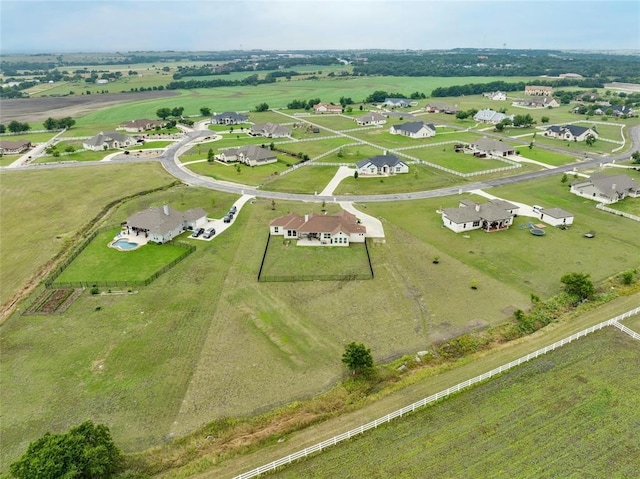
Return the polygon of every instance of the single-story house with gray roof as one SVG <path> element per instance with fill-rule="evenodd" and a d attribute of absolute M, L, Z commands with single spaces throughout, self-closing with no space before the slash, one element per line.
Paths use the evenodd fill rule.
<path fill-rule="evenodd" d="M 514 155 L 515 151 L 514 147 L 504 142 L 498 140 L 487 138 L 481 138 L 471 143 L 471 148 L 474 152 L 483 153 L 489 155 L 504 157 L 505 156 Z"/>
<path fill-rule="evenodd" d="M 183 212 L 178 211 L 166 205 L 152 207 L 134 214 L 122 225 L 128 234 L 144 235 L 150 241 L 161 244 L 170 241 L 187 229 L 196 229 L 203 226 L 207 221 L 207 214 L 205 210 L 201 208 L 196 208 Z"/>
<path fill-rule="evenodd" d="M 244 115 L 234 112 L 226 112 L 222 113 L 213 115 L 211 122 L 214 124 L 219 124 L 232 125 L 244 123 L 248 122 L 248 116 Z"/>
<path fill-rule="evenodd" d="M 497 112 L 491 109 L 484 109 L 479 111 L 474 115 L 473 119 L 478 122 L 495 124 L 499 123 L 505 119 L 509 119 L 513 121 L 514 115 L 507 116 L 507 115 L 503 113 Z"/>
<path fill-rule="evenodd" d="M 554 125 L 547 128 L 544 133 L 545 136 L 571 141 L 584 141 L 590 135 L 597 139 L 599 134 L 593 129 L 576 125 L 570 125 L 560 126 Z"/>
<path fill-rule="evenodd" d="M 163 127 L 167 122 L 163 120 L 138 119 L 136 120 L 126 121 L 120 124 L 120 128 L 127 132 L 134 133 L 138 133 L 155 129 L 156 126 Z"/>
<path fill-rule="evenodd" d="M 506 201 L 499 199 L 493 199 L 483 204 L 477 203 L 468 199 L 460 201 L 458 208 L 446 208 L 442 210 L 442 215 L 443 225 L 456 233 L 478 229 L 482 229 L 487 232 L 498 231 L 508 229 L 513 222 L 513 219 L 517 214 L 519 207 Z"/>
<path fill-rule="evenodd" d="M 595 173 L 587 180 L 575 182 L 571 185 L 570 192 L 582 197 L 590 199 L 606 204 L 614 203 L 627 197 L 631 197 L 635 198 L 640 197 L 640 184 L 633 179 L 624 174 L 611 176 Z"/>
<path fill-rule="evenodd" d="M 269 149 L 256 145 L 247 145 L 239 147 L 226 149 L 216 156 L 217 159 L 224 162 L 240 162 L 250 166 L 258 166 L 267 164 L 277 162 L 277 156 Z"/>
<path fill-rule="evenodd" d="M 417 101 L 411 99 L 403 98 L 385 98 L 383 105 L 390 107 L 402 107 L 400 108 L 406 107 L 413 106 L 417 105 Z"/>
<path fill-rule="evenodd" d="M 422 122 L 410 122 L 391 126 L 389 132 L 392 134 L 397 134 L 413 138 L 428 138 L 436 135 L 436 127 L 432 124 L 426 124 Z"/>
<path fill-rule="evenodd" d="M 136 144 L 136 140 L 132 137 L 115 131 L 109 132 L 101 132 L 83 142 L 83 148 L 88 150 L 99 151 L 110 149 L 124 148 Z"/>
<path fill-rule="evenodd" d="M 387 119 L 382 115 L 376 112 L 369 112 L 365 114 L 356 118 L 355 120 L 358 125 L 363 126 L 368 126 L 373 125 L 377 126 L 387 123 Z"/>
<path fill-rule="evenodd" d="M 380 175 L 384 175 L 384 176 L 410 172 L 409 171 L 409 166 L 394 155 L 380 155 L 363 160 L 356 163 L 356 167 L 358 174 L 363 176 Z"/>
<path fill-rule="evenodd" d="M 249 134 L 253 136 L 261 136 L 269 138 L 291 137 L 291 130 L 288 128 L 279 124 L 273 123 L 265 123 L 263 124 L 256 124 L 252 125 L 250 129 Z"/>

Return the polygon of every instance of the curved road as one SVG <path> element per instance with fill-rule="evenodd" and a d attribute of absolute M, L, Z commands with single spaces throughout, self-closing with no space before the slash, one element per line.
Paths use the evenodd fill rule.
<path fill-rule="evenodd" d="M 632 152 L 640 150 L 640 126 L 636 126 L 628 130 L 633 147 L 628 152 L 608 157 L 593 156 L 577 164 L 569 164 L 549 169 L 464 185 L 418 192 L 377 195 L 331 196 L 286 193 L 273 191 L 267 191 L 256 188 L 230 184 L 226 182 L 220 182 L 208 177 L 197 175 L 180 164 L 179 155 L 188 149 L 195 143 L 216 134 L 208 130 L 193 131 L 187 132 L 185 138 L 167 148 L 164 154 L 155 159 L 128 159 L 97 162 L 81 162 L 31 165 L 22 167 L 11 168 L 12 171 L 21 171 L 33 169 L 93 166 L 99 164 L 132 163 L 155 161 L 160 161 L 167 172 L 186 184 L 239 195 L 250 195 L 263 198 L 309 202 L 382 202 L 412 200 L 448 196 L 479 189 L 483 189 L 546 177 L 560 173 L 597 166 L 601 164 L 629 158 Z"/>

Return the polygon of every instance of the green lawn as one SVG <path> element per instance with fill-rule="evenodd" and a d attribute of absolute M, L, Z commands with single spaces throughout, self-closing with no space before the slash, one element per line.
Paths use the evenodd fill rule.
<path fill-rule="evenodd" d="M 288 168 L 287 163 L 290 161 L 295 162 L 294 160 L 284 155 L 278 155 L 279 159 L 278 162 L 259 166 L 252 167 L 242 164 L 225 164 L 216 161 L 212 162 L 208 161 L 187 165 L 188 168 L 198 174 L 211 177 L 215 179 L 228 181 L 247 185 L 256 186 L 264 183 Z"/>
<path fill-rule="evenodd" d="M 566 155 L 534 146 L 532 149 L 525 147 L 519 149 L 520 153 L 523 158 L 530 159 L 550 165 L 559 166 L 565 164 L 572 163 L 583 159 L 583 155 L 575 156 Z"/>
<path fill-rule="evenodd" d="M 5 167 L 3 166 L 7 166 L 11 164 L 15 161 L 23 156 L 22 154 L 16 154 L 14 155 L 2 155 L 0 158 L 0 166 Z"/>
<path fill-rule="evenodd" d="M 577 156 L 591 154 L 595 154 L 597 155 L 607 153 L 611 153 L 612 150 L 619 147 L 619 144 L 596 140 L 596 142 L 591 146 L 587 146 L 585 142 L 574 142 L 553 138 L 546 137 L 542 135 L 537 135 L 535 139 L 535 144 L 541 144 L 559 148 L 565 149 L 569 152 L 573 152 Z"/>
<path fill-rule="evenodd" d="M 352 139 L 341 137 L 331 138 L 325 139 L 319 138 L 313 141 L 279 143 L 278 148 L 296 153 L 301 152 L 308 155 L 311 159 L 317 156 L 346 144 L 355 143 Z M 324 159 L 319 160 L 324 162 Z"/>
<path fill-rule="evenodd" d="M 263 268 L 262 274 L 263 278 L 289 276 L 294 276 L 304 279 L 319 278 L 323 276 L 348 275 L 358 275 L 369 276 L 370 272 L 366 251 L 363 243 L 353 243 L 347 247 L 297 246 L 295 240 L 286 239 L 280 236 L 272 236 L 270 241 Z"/>
<path fill-rule="evenodd" d="M 401 174 L 385 177 L 371 177 L 347 178 L 343 180 L 335 191 L 335 195 L 357 195 L 380 194 L 387 194 L 403 192 L 418 191 L 447 187 L 462 183 L 464 181 L 453 175 L 423 165 L 411 164 L 409 174 Z"/>
<path fill-rule="evenodd" d="M 332 166 L 318 166 L 313 165 L 301 167 L 285 175 L 271 177 L 269 182 L 264 184 L 263 189 L 270 191 L 278 191 L 290 193 L 301 193 L 312 194 L 321 192 L 336 173 L 338 167 Z"/>
<path fill-rule="evenodd" d="M 173 141 L 157 140 L 153 140 L 151 141 L 147 141 L 143 144 L 139 144 L 126 148 L 128 150 L 142 150 L 149 149 L 164 148 L 174 143 Z"/>
<path fill-rule="evenodd" d="M 170 244 L 157 245 L 152 243 L 131 251 L 120 251 L 108 246 L 114 239 L 120 228 L 112 228 L 99 233 L 91 242 L 56 279 L 55 283 L 75 283 L 79 282 L 90 283 L 100 282 L 143 281 L 149 278 L 155 273 L 185 253 L 185 248 Z M 187 236 L 187 232 L 182 236 Z"/>
<path fill-rule="evenodd" d="M 640 198 L 633 198 L 629 197 L 612 205 L 608 205 L 610 208 L 635 215 L 640 217 Z M 637 175 L 635 180 L 638 181 Z"/>
<path fill-rule="evenodd" d="M 22 141 L 27 140 L 33 143 L 42 143 L 46 142 L 60 132 L 27 133 L 12 135 L 0 135 L 0 141 L 6 141 L 10 142 L 17 141 Z M 32 129 L 42 129 L 42 125 L 32 127 Z"/>
<path fill-rule="evenodd" d="M 428 243 L 467 264 L 526 293 L 533 292 L 544 298 L 558 292 L 560 275 L 575 271 L 589 273 L 595 281 L 601 281 L 621 271 L 640 266 L 640 261 L 637 252 L 637 238 L 638 226 L 636 222 L 597 210 L 593 202 L 569 193 L 567 186 L 563 186 L 559 176 L 546 179 L 520 183 L 516 185 L 491 188 L 488 192 L 504 199 L 529 204 L 539 204 L 546 208 L 560 207 L 576 215 L 573 227 L 565 231 L 547 226 L 545 237 L 534 237 L 525 230 L 520 230 L 519 226 L 532 220 L 525 217 L 516 217 L 515 224 L 509 230 L 493 233 L 487 233 L 477 230 L 460 235 L 442 227 L 441 215 L 436 212 L 443 208 L 456 207 L 461 198 L 454 197 L 387 204 L 369 203 L 367 213 L 383 217 Z M 593 241 L 584 238 L 582 234 L 593 230 L 597 234 Z M 471 197 L 478 202 L 486 201 L 482 198 Z"/>
<path fill-rule="evenodd" d="M 208 129 L 213 131 L 220 132 L 229 132 L 233 127 L 233 131 L 240 131 L 243 129 L 250 129 L 252 124 L 246 123 L 241 123 L 243 124 L 232 125 L 216 124 L 212 124 L 208 125 Z"/>
<path fill-rule="evenodd" d="M 359 128 L 354 119 L 343 117 L 339 115 L 334 115 L 312 114 L 312 115 L 301 117 L 300 120 L 306 120 L 312 123 L 337 131 L 354 129 L 355 128 Z"/>
<path fill-rule="evenodd" d="M 640 360 L 640 349 L 638 342 L 613 328 L 608 328 L 549 353 L 481 385 L 375 429 L 279 471 L 275 476 L 280 478 L 377 477 L 411 478 L 420 477 L 485 477 L 502 478 L 525 477 L 635 477 L 640 469 L 640 450 L 638 446 L 636 426 L 640 419 L 640 395 L 636 394 L 637 380 L 637 364 Z"/>
<path fill-rule="evenodd" d="M 466 154 L 461 152 L 455 153 L 453 145 L 447 145 L 445 146 L 436 146 L 428 148 L 414 149 L 403 152 L 412 156 L 431 163 L 435 164 L 463 173 L 470 173 L 511 166 L 511 164 L 492 158 L 478 158 L 470 154 Z"/>
<path fill-rule="evenodd" d="M 122 150 L 113 150 L 97 151 L 86 150 L 68 154 L 62 154 L 58 157 L 50 156 L 45 156 L 37 158 L 33 163 L 44 163 L 68 161 L 76 161 L 80 162 L 85 161 L 99 161 L 109 154 L 115 153 Z"/>
<path fill-rule="evenodd" d="M 335 152 L 318 160 L 320 162 L 353 163 L 378 155 L 382 155 L 384 152 L 383 148 L 378 149 L 365 144 L 350 146 L 346 146 Z"/>

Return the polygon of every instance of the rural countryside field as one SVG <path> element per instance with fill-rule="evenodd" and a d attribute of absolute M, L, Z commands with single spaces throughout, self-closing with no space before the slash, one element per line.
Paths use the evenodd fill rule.
<path fill-rule="evenodd" d="M 359 63 L 314 63 L 251 71 L 254 83 L 241 84 L 248 72 L 189 76 L 188 72 L 230 65 L 222 61 L 149 61 L 128 65 L 97 62 L 96 57 L 60 56 L 80 72 L 77 77 L 34 83 L 22 98 L 0 99 L 1 124 L 26 122 L 30 130 L 0 134 L 0 144 L 30 142 L 30 150 L 0 156 L 0 301 L 3 311 L 0 326 L 0 478 L 45 432 L 62 433 L 86 420 L 106 425 L 125 458 L 121 477 L 232 477 L 355 427 L 640 305 L 640 160 L 631 155 L 638 149 L 639 116 L 579 110 L 586 92 L 615 106 L 627 102 L 640 110 L 640 99 L 603 86 L 581 87 L 578 80 L 555 87 L 558 107 L 518 107 L 525 91 L 510 89 L 500 101 L 479 93 L 456 94 L 457 85 L 498 83 L 547 84 L 558 79 L 536 75 L 413 76 L 356 74 Z M 638 442 L 640 341 L 611 326 L 420 411 L 277 472 L 276 477 L 635 477 L 640 473 Z M 607 203 L 608 212 L 571 185 L 599 177 L 628 185 L 625 198 Z M 352 341 L 369 347 L 375 366 L 362 375 L 350 372 L 340 358 Z M 594 289 L 577 297 L 560 278 L 569 273 L 584 274 Z M 481 216 L 488 201 L 507 201 L 519 212 Z M 515 118 L 500 124 L 473 118 L 488 108 Z M 362 165 L 391 157 L 394 169 L 372 174 Z M 138 118 L 163 123 L 134 133 L 122 126 Z M 49 116 L 76 120 L 69 129 L 42 128 Z M 541 212 L 557 209 L 572 220 L 556 228 Z M 122 134 L 121 145 L 90 143 L 99 133 Z M 170 82 L 220 81 L 229 85 L 169 88 Z M 215 124 L 215 115 L 228 112 L 247 116 L 240 123 Z M 117 238 L 128 238 L 138 248 L 127 252 L 110 246 Z M 567 127 L 582 139 L 554 138 L 554 128 Z M 392 91 L 407 96 L 408 107 L 386 103 Z M 111 80 L 101 84 L 84 81 L 97 68 Z M 240 156 L 257 151 L 270 158 L 263 164 Z M 307 232 L 314 219 L 335 229 Z M 622 323 L 640 334 L 638 315 Z M 161 218 L 152 226 L 133 224 L 140 218 Z M 382 124 L 362 124 L 369 113 Z M 442 112 L 443 104 L 464 114 Z M 341 111 L 320 113 L 319 105 Z"/>

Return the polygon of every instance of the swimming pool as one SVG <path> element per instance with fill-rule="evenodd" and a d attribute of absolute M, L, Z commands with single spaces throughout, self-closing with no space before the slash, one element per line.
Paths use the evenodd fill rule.
<path fill-rule="evenodd" d="M 116 249 L 118 249 L 122 251 L 127 251 L 135 249 L 141 246 L 139 243 L 131 242 L 124 238 L 120 238 L 110 244 L 110 246 Z"/>

